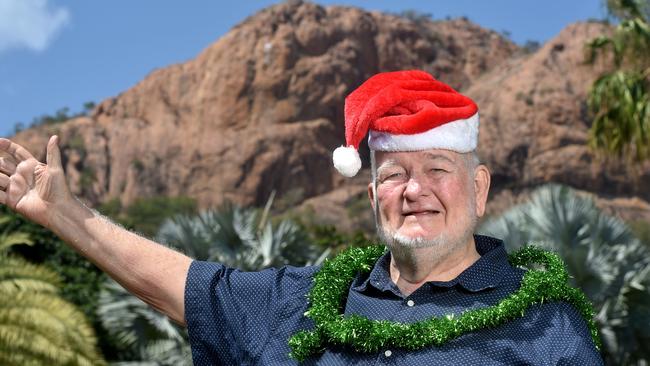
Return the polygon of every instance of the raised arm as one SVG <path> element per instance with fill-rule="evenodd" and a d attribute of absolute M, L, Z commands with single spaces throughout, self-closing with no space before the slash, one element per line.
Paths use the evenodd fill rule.
<path fill-rule="evenodd" d="M 62 167 L 57 135 L 52 136 L 48 142 L 46 164 L 37 161 L 32 154 L 21 146 L 7 139 L 0 138 L 0 150 L 8 153 L 9 157 L 0 158 L 0 202 L 31 220 L 48 228 L 79 252 L 94 263 L 132 293 L 180 324 L 185 324 L 184 315 L 184 292 L 185 282 L 191 261 L 189 257 L 126 230 L 84 205 L 70 193 Z"/>

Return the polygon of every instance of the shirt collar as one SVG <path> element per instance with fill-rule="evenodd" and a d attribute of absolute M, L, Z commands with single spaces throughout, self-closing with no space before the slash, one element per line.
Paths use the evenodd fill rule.
<path fill-rule="evenodd" d="M 431 281 L 427 283 L 432 288 L 451 287 L 458 285 L 471 292 L 476 292 L 495 287 L 499 284 L 503 276 L 504 270 L 509 267 L 507 253 L 501 240 L 486 236 L 478 235 L 474 235 L 475 243 L 477 251 L 481 257 L 452 281 Z M 364 275 L 356 280 L 351 289 L 361 292 L 365 291 L 369 285 L 381 291 L 389 291 L 398 294 L 400 293 L 396 285 L 391 281 L 389 268 L 391 256 L 389 251 L 379 258 L 369 275 L 363 280 Z"/>

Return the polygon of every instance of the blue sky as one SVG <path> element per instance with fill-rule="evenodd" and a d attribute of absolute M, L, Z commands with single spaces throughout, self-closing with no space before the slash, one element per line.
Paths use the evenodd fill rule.
<path fill-rule="evenodd" d="M 105 1 L 15 0 L 0 0 L 0 136 L 11 136 L 16 122 L 30 123 L 34 117 L 46 114 L 53 114 L 62 107 L 68 107 L 74 112 L 81 110 L 83 103 L 90 101 L 97 102 L 130 88 L 154 69 L 191 59 L 242 20 L 277 1 L 250 0 L 234 2 L 186 0 L 182 2 L 143 0 L 132 1 L 120 0 Z M 410 9 L 432 14 L 434 19 L 464 16 L 483 26 L 500 32 L 507 31 L 515 42 L 522 43 L 528 40 L 545 41 L 551 38 L 567 25 L 576 21 L 605 17 L 605 11 L 600 0 L 557 0 L 535 1 L 507 0 L 472 0 L 328 1 L 314 1 L 322 5 L 338 4 L 361 7 L 365 9 L 398 12 Z"/>

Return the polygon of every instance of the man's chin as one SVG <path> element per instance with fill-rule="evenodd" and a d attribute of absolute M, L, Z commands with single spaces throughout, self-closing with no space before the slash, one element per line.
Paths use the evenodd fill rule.
<path fill-rule="evenodd" d="M 383 231 L 379 234 L 381 239 L 388 247 L 417 248 L 421 248 L 434 247 L 446 242 L 446 238 L 444 234 L 439 234 L 433 237 L 416 234 L 405 234 L 398 232 L 394 232 L 390 233 Z"/>

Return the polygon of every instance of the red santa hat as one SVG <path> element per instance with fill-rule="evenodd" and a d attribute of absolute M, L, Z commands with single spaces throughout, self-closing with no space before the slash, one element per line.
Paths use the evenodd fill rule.
<path fill-rule="evenodd" d="M 345 99 L 345 128 L 346 146 L 341 146 L 334 151 L 333 160 L 335 168 L 345 177 L 355 176 L 361 167 L 361 162 L 358 152 L 360 142 L 369 132 L 369 146 L 372 151 L 414 151 L 438 148 L 465 153 L 473 150 L 477 147 L 479 118 L 477 105 L 469 98 L 457 92 L 447 85 L 437 80 L 426 72 L 415 70 L 382 73 L 372 76 Z"/>

